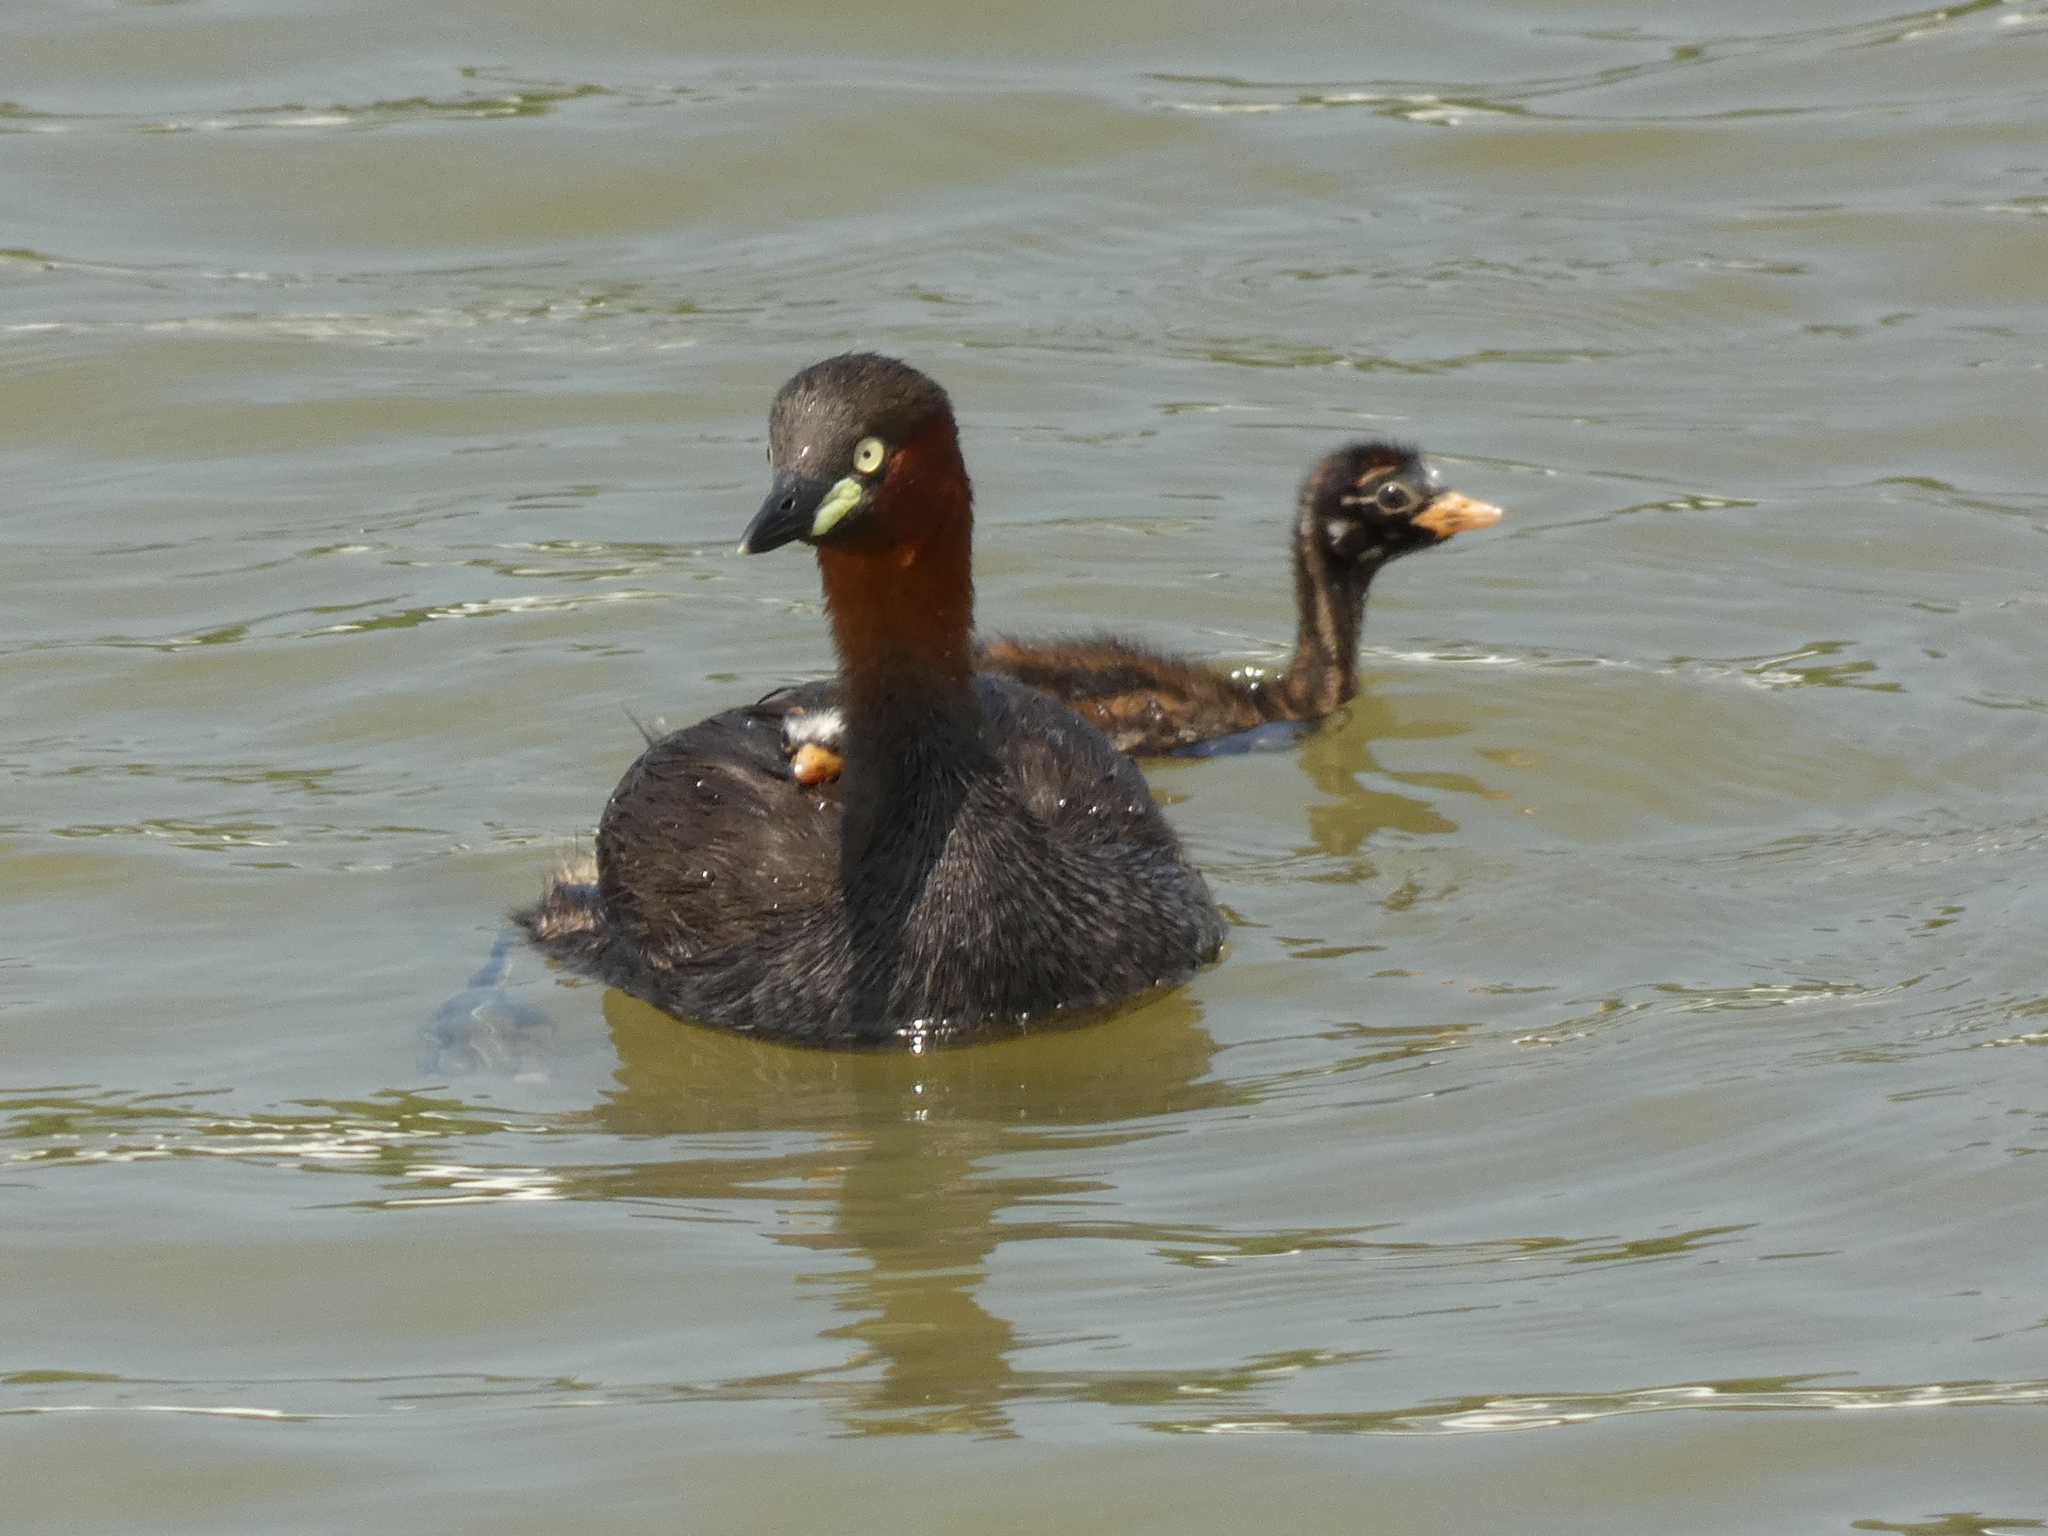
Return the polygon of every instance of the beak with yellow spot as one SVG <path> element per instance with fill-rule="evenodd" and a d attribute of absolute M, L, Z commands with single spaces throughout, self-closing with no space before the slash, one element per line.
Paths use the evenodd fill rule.
<path fill-rule="evenodd" d="M 743 554 L 763 553 L 799 539 L 812 543 L 824 538 L 867 502 L 870 487 L 852 475 L 833 481 L 786 472 L 777 475 L 767 498 L 743 535 L 739 548 Z"/>

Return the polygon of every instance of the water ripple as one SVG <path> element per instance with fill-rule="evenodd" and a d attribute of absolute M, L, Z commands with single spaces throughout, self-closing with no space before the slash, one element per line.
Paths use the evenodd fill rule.
<path fill-rule="evenodd" d="M 1689 1384 L 1607 1393 L 1578 1393 L 1473 1398 L 1415 1409 L 1374 1412 L 1309 1413 L 1155 1421 L 1151 1427 L 1169 1432 L 1223 1434 L 1326 1433 L 1405 1435 L 1482 1433 L 1563 1428 L 1649 1413 L 1720 1411 L 1809 1412 L 1866 1412 L 1995 1407 L 2038 1407 L 2048 1402 L 2048 1381 L 2036 1380 L 1947 1382 L 1859 1389 L 1744 1382 Z"/>

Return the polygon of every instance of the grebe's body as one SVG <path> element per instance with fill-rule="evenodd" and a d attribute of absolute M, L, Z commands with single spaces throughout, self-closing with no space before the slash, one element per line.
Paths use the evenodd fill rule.
<path fill-rule="evenodd" d="M 1222 921 L 1135 768 L 1097 730 L 1051 699 L 1012 680 L 971 675 L 971 497 L 949 401 L 931 380 L 891 359 L 852 354 L 812 366 L 784 385 L 770 419 L 774 487 L 741 546 L 751 553 L 801 538 L 815 545 L 841 663 L 840 678 L 717 715 L 652 744 L 615 789 L 597 828 L 595 878 L 559 877 L 522 921 L 548 952 L 676 1015 L 762 1036 L 830 1044 L 912 1043 L 1007 1031 L 1182 981 L 1219 951 Z M 836 783 L 806 786 L 790 778 L 783 724 L 830 708 L 843 723 L 844 772 Z"/>
<path fill-rule="evenodd" d="M 1359 442 L 1329 453 L 1315 465 L 1299 490 L 1292 542 L 1299 631 L 1286 669 L 1273 677 L 1247 670 L 1225 673 L 1202 661 L 1159 651 L 1118 635 L 991 640 L 979 651 L 978 664 L 1050 693 L 1096 724 L 1121 750 L 1140 755 L 1171 754 L 1281 721 L 1311 722 L 1329 715 L 1356 694 L 1358 646 L 1369 586 L 1383 566 L 1404 555 L 1499 521 L 1500 509 L 1450 490 L 1415 449 L 1387 442 Z"/>

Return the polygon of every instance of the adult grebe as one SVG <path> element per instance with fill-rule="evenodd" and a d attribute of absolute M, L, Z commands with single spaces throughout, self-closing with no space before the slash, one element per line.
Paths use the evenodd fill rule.
<path fill-rule="evenodd" d="M 1223 925 L 1200 875 L 1189 865 L 1136 768 L 1092 726 L 1032 687 L 972 671 L 971 493 L 948 396 L 926 376 L 891 358 L 851 353 L 803 369 L 777 393 L 769 423 L 773 487 L 740 546 L 751 554 L 801 539 L 814 545 L 840 662 L 839 678 L 716 715 L 650 745 L 615 789 L 598 825 L 595 872 L 559 876 L 521 920 L 547 953 L 680 1016 L 766 1037 L 830 1044 L 914 1043 L 1003 1032 L 1182 981 L 1219 951 Z M 837 709 L 843 721 L 844 775 L 814 788 L 791 781 L 782 740 L 786 717 Z"/>

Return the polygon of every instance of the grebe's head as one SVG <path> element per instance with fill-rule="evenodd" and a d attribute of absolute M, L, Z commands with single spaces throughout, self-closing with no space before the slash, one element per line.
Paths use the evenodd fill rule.
<path fill-rule="evenodd" d="M 848 353 L 819 362 L 794 375 L 778 392 L 770 414 L 768 455 L 773 481 L 768 497 L 742 537 L 741 552 L 759 553 L 799 539 L 815 545 L 886 546 L 921 537 L 931 520 L 966 516 L 967 487 L 951 405 L 945 392 L 927 376 L 899 361 L 870 353 Z"/>
<path fill-rule="evenodd" d="M 1490 527 L 1502 518 L 1502 509 L 1448 489 L 1437 470 L 1413 448 L 1383 440 L 1348 444 L 1321 459 L 1304 482 L 1300 498 L 1300 538 L 1318 545 L 1332 570 L 1352 569 L 1368 573 L 1392 558 L 1445 541 L 1458 533 Z"/>

